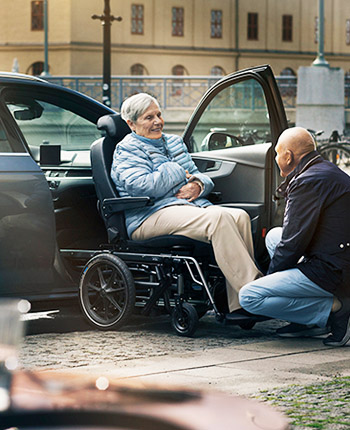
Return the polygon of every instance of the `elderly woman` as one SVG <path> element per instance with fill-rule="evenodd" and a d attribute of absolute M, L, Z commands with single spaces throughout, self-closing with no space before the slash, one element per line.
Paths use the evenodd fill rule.
<path fill-rule="evenodd" d="M 200 241 L 212 244 L 217 263 L 226 278 L 229 312 L 240 311 L 238 292 L 242 286 L 261 275 L 254 262 L 254 255 L 249 214 L 240 209 L 231 209 L 212 205 L 205 197 L 213 189 L 213 183 L 209 177 L 199 172 L 191 158 L 181 137 L 163 133 L 164 122 L 158 101 L 148 94 L 140 93 L 125 100 L 121 109 L 121 115 L 132 130 L 116 147 L 111 172 L 111 176 L 121 197 L 128 196 L 147 196 L 154 199 L 154 205 L 126 211 L 126 225 L 129 236 L 135 240 L 142 240 L 161 235 L 182 235 Z"/>

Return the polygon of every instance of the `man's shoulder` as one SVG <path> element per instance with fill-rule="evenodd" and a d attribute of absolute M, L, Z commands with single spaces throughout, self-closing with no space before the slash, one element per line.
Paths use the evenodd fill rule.
<path fill-rule="evenodd" d="M 322 162 L 317 163 L 311 166 L 305 171 L 300 174 L 295 180 L 295 186 L 305 185 L 311 188 L 321 188 L 325 191 L 331 192 L 332 188 L 335 186 L 339 187 L 340 186 L 350 192 L 350 176 L 348 175 L 338 167 L 332 163 L 326 160 L 322 160 Z"/>

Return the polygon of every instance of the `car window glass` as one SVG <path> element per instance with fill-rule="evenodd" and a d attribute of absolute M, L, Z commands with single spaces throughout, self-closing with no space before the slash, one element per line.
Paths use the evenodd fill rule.
<path fill-rule="evenodd" d="M 8 140 L 7 135 L 5 131 L 2 121 L 0 121 L 0 151 L 1 153 L 16 152 L 14 151 L 13 151 Z"/>
<path fill-rule="evenodd" d="M 29 97 L 18 97 L 9 97 L 6 103 L 23 134 L 30 148 L 38 147 L 43 144 L 52 145 L 61 145 L 62 150 L 71 151 L 84 150 L 88 150 L 93 142 L 95 140 L 101 136 L 94 123 L 65 108 L 49 102 Z"/>
<path fill-rule="evenodd" d="M 220 150 L 241 146 L 270 142 L 270 125 L 267 105 L 263 91 L 259 83 L 253 79 L 249 79 L 234 84 L 223 89 L 217 94 L 214 97 L 207 106 L 196 125 L 190 138 L 190 145 L 193 152 Z"/>

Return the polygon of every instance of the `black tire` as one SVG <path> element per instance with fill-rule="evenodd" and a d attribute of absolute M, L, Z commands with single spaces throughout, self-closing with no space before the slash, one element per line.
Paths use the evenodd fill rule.
<path fill-rule="evenodd" d="M 255 326 L 256 322 L 257 321 L 252 320 L 248 320 L 248 321 L 240 323 L 239 326 L 241 328 L 244 330 L 250 330 Z"/>
<path fill-rule="evenodd" d="M 126 323 L 130 317 L 134 309 L 135 301 L 135 289 L 133 277 L 127 265 L 119 258 L 112 254 L 107 253 L 98 255 L 89 260 L 84 269 L 80 280 L 79 291 L 79 298 L 81 310 L 91 325 L 102 330 L 114 329 Z"/>
<path fill-rule="evenodd" d="M 208 305 L 204 304 L 205 305 L 196 305 L 195 308 L 197 313 L 198 319 L 200 319 L 205 316 L 207 312 L 210 308 Z"/>
<path fill-rule="evenodd" d="M 344 170 L 346 169 L 350 170 L 350 148 L 342 145 L 330 145 L 324 147 L 319 151 L 323 158 L 330 161 L 335 164 L 340 168 Z"/>
<path fill-rule="evenodd" d="M 193 335 L 196 330 L 198 323 L 198 315 L 195 307 L 187 303 L 183 303 L 180 305 L 178 305 L 173 309 L 171 322 L 174 329 L 179 336 L 190 337 Z"/>

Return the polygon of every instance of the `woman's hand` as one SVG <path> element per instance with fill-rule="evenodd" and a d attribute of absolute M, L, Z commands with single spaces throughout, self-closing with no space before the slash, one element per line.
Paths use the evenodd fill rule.
<path fill-rule="evenodd" d="M 195 181 L 191 181 L 186 184 L 186 185 L 182 186 L 176 194 L 175 197 L 179 199 L 185 199 L 189 201 L 190 202 L 194 201 L 199 196 L 201 192 L 201 188 L 199 184 Z"/>

